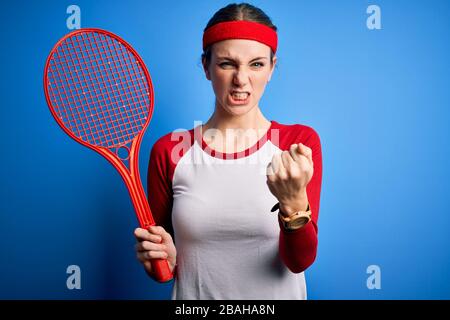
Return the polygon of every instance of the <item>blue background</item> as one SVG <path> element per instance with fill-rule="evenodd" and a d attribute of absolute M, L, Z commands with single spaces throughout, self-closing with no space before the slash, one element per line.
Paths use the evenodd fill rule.
<path fill-rule="evenodd" d="M 449 153 L 450 1 L 252 1 L 267 12 L 279 29 L 279 65 L 260 105 L 267 118 L 284 123 L 302 123 L 313 127 L 321 137 L 323 152 L 323 183 L 319 227 L 319 248 L 317 260 L 306 272 L 309 299 L 450 299 L 450 293 L 450 210 L 448 157 Z M 137 223 L 125 186 L 116 170 L 99 155 L 73 141 L 60 130 L 47 108 L 42 85 L 44 63 L 51 48 L 66 32 L 67 7 L 73 3 L 81 7 L 81 26 L 107 29 L 124 38 L 141 54 L 152 76 L 156 95 L 154 116 L 144 139 L 140 158 L 141 174 L 145 181 L 150 148 L 155 140 L 164 134 L 178 128 L 192 128 L 195 120 L 206 121 L 213 110 L 214 95 L 200 65 L 202 31 L 212 14 L 229 2 L 204 0 L 168 2 L 158 1 L 26 1 L 4 3 L 0 11 L 1 35 L 1 135 L 0 298 L 7 299 L 156 299 L 169 299 L 172 283 L 160 285 L 148 278 L 135 258 L 133 231 Z M 366 8 L 371 4 L 380 5 L 382 30 L 368 30 Z M 66 268 L 73 263 L 81 268 L 81 290 L 68 290 Z M 368 290 L 366 268 L 373 264 L 381 267 L 381 290 Z"/>

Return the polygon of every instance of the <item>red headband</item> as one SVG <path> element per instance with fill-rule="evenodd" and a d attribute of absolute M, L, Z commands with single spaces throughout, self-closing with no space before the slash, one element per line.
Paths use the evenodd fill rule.
<path fill-rule="evenodd" d="M 204 32 L 203 39 L 203 50 L 208 46 L 216 42 L 229 39 L 241 39 L 254 40 L 267 45 L 271 48 L 274 53 L 276 53 L 277 47 L 277 33 L 271 28 L 260 23 L 248 21 L 240 20 L 238 21 L 229 21 L 216 24 L 210 27 Z"/>

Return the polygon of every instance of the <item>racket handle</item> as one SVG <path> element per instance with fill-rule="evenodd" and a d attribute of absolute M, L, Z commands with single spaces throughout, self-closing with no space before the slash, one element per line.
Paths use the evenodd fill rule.
<path fill-rule="evenodd" d="M 167 282 L 171 280 L 172 280 L 173 276 L 171 271 L 170 270 L 167 260 L 163 259 L 152 259 L 151 262 L 152 268 L 154 272 L 155 278 L 158 282 Z"/>

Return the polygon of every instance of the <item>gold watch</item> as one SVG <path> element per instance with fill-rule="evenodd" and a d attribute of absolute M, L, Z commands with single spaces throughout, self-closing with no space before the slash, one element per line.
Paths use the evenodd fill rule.
<path fill-rule="evenodd" d="M 296 212 L 292 215 L 288 217 L 283 216 L 280 211 L 278 213 L 279 220 L 285 229 L 290 230 L 295 230 L 300 228 L 310 221 L 311 219 L 311 212 L 309 204 L 309 202 L 307 208 L 305 211 L 298 211 Z M 279 203 L 278 206 L 277 205 L 275 206 L 279 209 Z"/>

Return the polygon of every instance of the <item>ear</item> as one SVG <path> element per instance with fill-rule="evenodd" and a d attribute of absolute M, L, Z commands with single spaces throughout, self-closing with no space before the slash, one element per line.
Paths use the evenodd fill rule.
<path fill-rule="evenodd" d="M 204 58 L 202 60 L 202 65 L 207 79 L 210 80 L 211 80 L 211 78 L 209 70 L 207 66 L 206 67 L 206 62 Z"/>
<path fill-rule="evenodd" d="M 273 63 L 271 67 L 271 70 L 267 81 L 268 83 L 271 79 L 273 72 L 275 68 L 275 66 L 277 62 L 277 58 L 275 55 L 273 58 Z"/>

